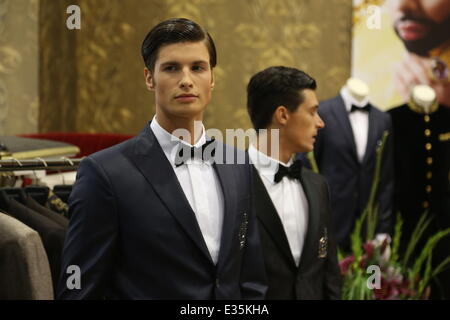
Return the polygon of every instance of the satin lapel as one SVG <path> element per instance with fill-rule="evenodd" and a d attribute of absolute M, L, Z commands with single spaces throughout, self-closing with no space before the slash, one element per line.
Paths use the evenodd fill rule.
<path fill-rule="evenodd" d="M 350 143 L 352 154 L 357 161 L 357 154 L 355 140 L 347 111 L 345 107 L 345 103 L 339 94 L 334 100 L 332 111 L 339 124 L 341 127 L 344 134 L 344 139 Z"/>
<path fill-rule="evenodd" d="M 369 110 L 368 131 L 368 135 L 366 148 L 365 153 L 363 159 L 363 163 L 366 163 L 371 155 L 375 154 L 375 152 L 377 141 L 377 134 L 376 119 L 376 115 L 373 109 L 373 105 L 370 111 Z"/>
<path fill-rule="evenodd" d="M 305 240 L 302 251 L 299 268 L 300 272 L 304 271 L 306 267 L 312 263 L 318 254 L 313 248 L 318 247 L 314 243 L 314 241 L 318 241 L 316 236 L 319 230 L 319 216 L 320 212 L 318 210 L 319 199 L 317 197 L 317 192 L 314 187 L 314 182 L 310 180 L 310 175 L 305 173 L 306 169 L 302 168 L 302 178 L 301 183 L 307 199 L 308 203 L 308 227 Z"/>
<path fill-rule="evenodd" d="M 222 230 L 218 263 L 218 270 L 222 266 L 225 259 L 230 251 L 234 236 L 238 237 L 238 234 L 234 235 L 233 231 L 234 229 L 236 216 L 239 214 L 243 214 L 243 212 L 236 212 L 236 203 L 238 195 L 236 193 L 236 185 L 237 183 L 234 170 L 233 169 L 233 165 L 221 164 L 213 164 L 214 168 L 217 175 L 218 176 L 222 191 L 224 204 L 224 213 Z"/>
<path fill-rule="evenodd" d="M 136 141 L 131 159 L 146 179 L 152 186 L 158 196 L 168 209 L 170 213 L 179 223 L 181 227 L 209 260 L 213 263 L 194 213 L 186 197 L 171 165 L 167 159 L 157 140 L 148 124 Z"/>
<path fill-rule="evenodd" d="M 258 218 L 262 223 L 267 231 L 269 233 L 280 250 L 291 264 L 295 265 L 295 263 L 284 228 L 274 205 L 256 169 L 252 164 L 253 176 L 253 200 L 254 209 Z"/>

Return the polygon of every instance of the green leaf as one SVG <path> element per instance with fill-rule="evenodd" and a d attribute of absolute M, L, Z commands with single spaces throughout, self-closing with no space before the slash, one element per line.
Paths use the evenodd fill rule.
<path fill-rule="evenodd" d="M 415 248 L 417 244 L 421 238 L 424 232 L 428 227 L 431 221 L 431 219 L 427 219 L 427 213 L 425 212 L 420 218 L 411 236 L 411 238 L 408 244 L 405 255 L 402 262 L 403 265 L 406 266 L 408 265 L 411 254 L 413 253 Z"/>
<path fill-rule="evenodd" d="M 313 151 L 311 151 L 307 153 L 306 156 L 311 166 L 312 171 L 316 173 L 319 173 L 319 169 L 316 161 L 315 158 Z"/>
<path fill-rule="evenodd" d="M 449 267 L 450 267 L 450 256 L 449 256 L 436 267 L 433 272 L 432 277 L 434 277 L 438 275 L 439 273 L 443 271 Z"/>
<path fill-rule="evenodd" d="M 400 213 L 398 212 L 396 216 L 396 222 L 395 227 L 394 236 L 391 249 L 391 255 L 389 261 L 392 263 L 397 263 L 399 257 L 398 253 L 400 245 L 401 236 L 402 232 L 403 220 Z"/>

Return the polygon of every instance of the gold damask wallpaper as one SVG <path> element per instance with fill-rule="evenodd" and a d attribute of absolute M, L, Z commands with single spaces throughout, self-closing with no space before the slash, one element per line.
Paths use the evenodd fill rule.
<path fill-rule="evenodd" d="M 141 42 L 151 27 L 163 19 L 174 17 L 187 17 L 206 27 L 215 40 L 218 52 L 218 65 L 215 71 L 216 85 L 212 101 L 205 115 L 205 126 L 222 129 L 229 128 L 251 128 L 245 105 L 246 85 L 251 75 L 270 65 L 285 65 L 297 67 L 306 71 L 318 80 L 318 94 L 321 99 L 334 96 L 350 74 L 351 32 L 351 0 L 196 0 L 189 1 L 161 0 L 40 0 L 39 21 L 39 57 L 40 103 L 39 128 L 41 132 L 60 131 L 137 133 L 154 114 L 153 97 L 144 84 L 142 59 L 140 55 Z M 69 4 L 78 4 L 81 9 L 81 30 L 69 30 L 65 27 L 66 9 Z"/>
<path fill-rule="evenodd" d="M 38 0 L 0 0 L 0 135 L 12 135 L 18 133 L 27 133 L 36 132 L 38 127 L 38 109 L 39 105 L 38 82 Z"/>

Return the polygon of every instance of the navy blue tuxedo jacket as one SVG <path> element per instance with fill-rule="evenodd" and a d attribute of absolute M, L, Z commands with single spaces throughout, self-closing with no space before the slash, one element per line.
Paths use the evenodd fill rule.
<path fill-rule="evenodd" d="M 74 187 L 69 200 L 71 219 L 65 242 L 62 263 L 62 271 L 57 294 L 58 299 L 263 299 L 267 288 L 264 266 L 255 216 L 251 207 L 251 167 L 247 164 L 213 164 L 220 182 L 224 198 L 224 217 L 220 251 L 217 266 L 213 263 L 195 216 L 184 194 L 173 169 L 148 124 L 139 135 L 123 143 L 91 155 L 81 162 Z M 69 289 L 66 284 L 72 282 L 74 273 L 67 273 L 67 268 L 72 265 L 80 266 L 81 274 L 81 289 Z M 236 150 L 217 142 L 216 157 L 224 157 L 224 149 L 236 154 Z"/>
<path fill-rule="evenodd" d="M 393 161 L 392 126 L 390 117 L 387 113 L 383 112 L 372 105 L 369 114 L 369 123 L 367 145 L 362 163 L 358 160 L 355 141 L 348 114 L 343 99 L 339 95 L 331 99 L 320 102 L 319 113 L 325 123 L 325 127 L 319 131 L 314 148 L 314 154 L 320 173 L 326 178 L 330 188 L 332 225 L 335 236 L 340 245 L 348 248 L 350 234 L 353 230 L 355 219 L 362 213 L 368 202 L 374 176 L 377 145 L 380 143 L 384 131 L 388 131 L 389 135 L 384 150 L 381 167 L 380 180 L 375 201 L 378 205 L 378 217 L 379 221 L 377 233 L 390 233 L 392 221 L 393 190 L 394 184 Z"/>

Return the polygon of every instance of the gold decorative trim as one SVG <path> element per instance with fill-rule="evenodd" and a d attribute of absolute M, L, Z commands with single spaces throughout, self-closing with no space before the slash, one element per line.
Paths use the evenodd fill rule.
<path fill-rule="evenodd" d="M 40 157 L 46 157 L 63 156 L 74 155 L 80 152 L 80 149 L 76 146 L 68 146 L 66 147 L 52 148 L 35 150 L 29 151 L 25 151 L 13 153 L 9 156 L 5 156 L 3 159 L 13 158 L 18 159 L 30 159 Z"/>
<path fill-rule="evenodd" d="M 439 134 L 438 139 L 439 137 L 439 141 L 443 142 L 448 141 L 450 140 L 450 132 L 445 133 Z"/>
<path fill-rule="evenodd" d="M 423 107 L 419 105 L 412 99 L 410 99 L 407 104 L 410 109 L 415 112 L 421 114 L 431 114 L 435 112 L 438 108 L 439 106 L 437 101 L 436 100 L 431 104 L 429 112 L 426 112 Z"/>

